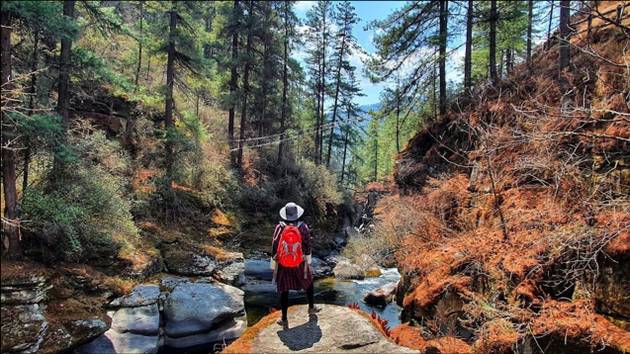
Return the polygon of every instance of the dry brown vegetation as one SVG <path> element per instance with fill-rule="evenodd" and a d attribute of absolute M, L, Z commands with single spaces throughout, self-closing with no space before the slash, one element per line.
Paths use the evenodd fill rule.
<path fill-rule="evenodd" d="M 412 140 L 400 156 L 395 178 L 400 193 L 382 198 L 376 210 L 378 222 L 376 228 L 402 237 L 396 253 L 403 275 L 398 293 L 405 319 L 414 321 L 418 327 L 403 326 L 392 330 L 392 335 L 399 343 L 427 351 L 426 343 L 437 338 L 460 338 L 476 352 L 506 352 L 531 350 L 538 352 L 628 351 L 629 304 L 628 264 L 630 260 L 630 62 L 630 34 L 620 27 L 599 21 L 588 37 L 584 35 L 585 21 L 575 26 L 579 35 L 572 39 L 571 68 L 560 73 L 557 68 L 557 48 L 537 52 L 531 69 L 522 65 L 495 87 L 479 86 L 473 100 L 464 97 L 452 107 L 452 112 L 431 123 Z M 438 349 L 442 352 L 461 352 L 463 348 Z M 574 20 L 578 21 L 586 15 L 580 13 Z"/>

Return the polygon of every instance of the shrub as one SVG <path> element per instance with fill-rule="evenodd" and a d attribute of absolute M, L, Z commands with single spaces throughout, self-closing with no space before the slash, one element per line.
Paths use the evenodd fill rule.
<path fill-rule="evenodd" d="M 69 261 L 85 261 L 91 259 L 109 258 L 116 255 L 122 244 L 129 246 L 129 241 L 137 236 L 137 230 L 134 225 L 128 204 L 123 197 L 124 193 L 124 176 L 127 171 L 128 162 L 118 143 L 108 140 L 102 132 L 89 133 L 69 138 L 74 157 L 67 161 L 63 173 L 47 179 L 41 184 L 26 190 L 21 204 L 26 231 L 33 236 L 33 241 L 38 240 L 44 247 L 40 256 L 47 260 L 58 259 Z"/>

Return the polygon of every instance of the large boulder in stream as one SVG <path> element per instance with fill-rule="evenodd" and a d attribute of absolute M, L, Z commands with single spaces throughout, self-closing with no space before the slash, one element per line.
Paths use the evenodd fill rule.
<path fill-rule="evenodd" d="M 378 329 L 367 314 L 346 307 L 334 305 L 321 305 L 322 311 L 314 316 L 308 316 L 306 305 L 290 306 L 288 317 L 289 327 L 284 329 L 276 324 L 276 320 L 280 317 L 280 312 L 275 312 L 265 317 L 245 332 L 242 337 L 226 348 L 222 353 L 275 353 L 308 352 L 320 353 L 327 352 L 341 353 L 346 352 L 391 353 L 416 353 L 416 351 L 395 344 Z"/>
<path fill-rule="evenodd" d="M 339 279 L 364 279 L 365 275 L 363 270 L 358 265 L 351 263 L 348 259 L 339 257 L 333 271 L 335 277 Z"/>
<path fill-rule="evenodd" d="M 180 338 L 209 332 L 226 324 L 225 321 L 231 322 L 234 318 L 242 317 L 245 311 L 243 297 L 243 291 L 235 287 L 218 283 L 180 283 L 175 287 L 166 300 L 164 306 L 164 327 L 167 338 Z M 231 328 L 239 324 L 232 324 Z M 241 335 L 235 332 L 234 336 Z"/>
<path fill-rule="evenodd" d="M 365 295 L 364 300 L 365 303 L 371 306 L 384 307 L 393 300 L 394 296 L 398 283 L 396 282 L 392 282 L 387 284 L 386 284 L 379 288 L 369 292 Z"/>
<path fill-rule="evenodd" d="M 111 328 L 96 339 L 78 348 L 75 353 L 95 354 L 100 353 L 155 353 L 162 349 L 167 353 L 174 348 L 183 350 L 231 340 L 238 337 L 245 329 L 247 323 L 244 310 L 243 291 L 232 286 L 213 282 L 193 282 L 188 277 L 168 276 L 162 279 L 161 285 L 145 284 L 136 286 L 130 294 L 114 300 L 107 306 L 113 310 L 109 312 L 111 319 Z"/>

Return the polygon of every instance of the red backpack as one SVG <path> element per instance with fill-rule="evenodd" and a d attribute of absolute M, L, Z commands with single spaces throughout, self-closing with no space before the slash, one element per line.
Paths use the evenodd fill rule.
<path fill-rule="evenodd" d="M 286 225 L 283 229 L 281 233 L 277 248 L 277 255 L 278 263 L 284 267 L 292 268 L 297 267 L 301 264 L 303 259 L 302 242 L 302 237 L 299 228 L 293 225 Z"/>

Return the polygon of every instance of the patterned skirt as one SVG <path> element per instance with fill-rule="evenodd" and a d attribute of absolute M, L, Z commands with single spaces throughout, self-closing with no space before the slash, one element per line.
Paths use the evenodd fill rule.
<path fill-rule="evenodd" d="M 278 263 L 277 268 L 276 280 L 278 293 L 290 290 L 304 290 L 311 286 L 313 281 L 310 267 L 306 267 L 306 274 L 305 271 L 306 262 L 302 262 L 299 267 L 290 268 L 284 267 Z"/>

